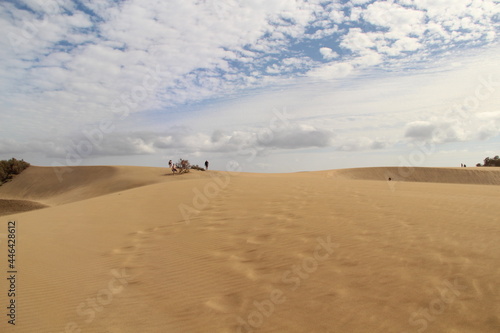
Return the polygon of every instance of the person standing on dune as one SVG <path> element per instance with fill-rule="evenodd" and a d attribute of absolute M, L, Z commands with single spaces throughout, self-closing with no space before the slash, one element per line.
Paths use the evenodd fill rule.
<path fill-rule="evenodd" d="M 208 170 L 209 163 L 206 159 L 205 164 L 205 169 Z"/>

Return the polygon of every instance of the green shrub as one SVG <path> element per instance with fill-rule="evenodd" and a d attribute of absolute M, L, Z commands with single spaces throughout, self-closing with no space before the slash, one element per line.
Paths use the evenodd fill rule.
<path fill-rule="evenodd" d="M 30 166 L 31 165 L 23 160 L 18 160 L 14 158 L 9 159 L 11 160 L 1 160 L 0 163 L 0 185 L 10 180 L 15 175 L 17 175 Z"/>
<path fill-rule="evenodd" d="M 498 155 L 493 158 L 487 157 L 484 159 L 484 163 L 483 166 L 489 166 L 496 167 L 500 167 L 500 158 Z M 481 166 L 479 162 L 476 166 Z"/>

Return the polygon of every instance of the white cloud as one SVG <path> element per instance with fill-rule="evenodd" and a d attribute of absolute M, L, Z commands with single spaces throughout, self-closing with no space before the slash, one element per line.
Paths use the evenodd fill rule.
<path fill-rule="evenodd" d="M 352 64 L 357 66 L 361 68 L 366 67 L 371 67 L 379 64 L 383 62 L 383 56 L 379 53 L 375 51 L 368 50 L 362 53 L 364 54 L 352 60 Z"/>
<path fill-rule="evenodd" d="M 363 5 L 368 3 L 372 1 L 373 0 L 351 0 L 350 2 L 355 5 Z"/>
<path fill-rule="evenodd" d="M 373 139 L 368 137 L 359 137 L 357 138 L 351 138 L 347 139 L 343 142 L 338 145 L 338 149 L 341 151 L 352 151 L 373 150 L 377 150 L 387 148 L 390 144 L 384 140 L 377 139 Z"/>
<path fill-rule="evenodd" d="M 329 21 L 330 19 L 333 23 L 340 24 L 344 22 L 349 19 L 344 15 L 344 14 L 339 8 L 333 7 L 333 11 L 332 9 L 329 13 Z"/>
<path fill-rule="evenodd" d="M 425 30 L 425 26 L 423 25 L 425 14 L 423 11 L 406 8 L 394 3 L 388 2 L 374 2 L 367 7 L 366 11 L 363 12 L 363 18 L 367 21 L 375 25 L 388 28 L 390 33 L 393 37 L 397 36 L 402 37 L 410 34 L 417 35 L 421 35 Z"/>
<path fill-rule="evenodd" d="M 400 39 L 395 42 L 392 48 L 393 49 L 397 50 L 398 52 L 409 51 L 415 51 L 422 47 L 422 44 L 415 38 L 406 37 Z"/>
<path fill-rule="evenodd" d="M 359 28 L 351 28 L 348 33 L 342 39 L 341 46 L 352 51 L 356 53 L 364 53 L 369 49 L 375 47 L 375 41 L 377 34 L 369 33 L 365 33 Z"/>
<path fill-rule="evenodd" d="M 332 64 L 327 64 L 311 70 L 308 74 L 310 77 L 322 79 L 324 80 L 339 79 L 343 78 L 349 75 L 353 70 L 353 66 L 348 63 L 334 63 Z"/>
<path fill-rule="evenodd" d="M 429 121 L 415 121 L 407 124 L 405 133 L 405 137 L 413 141 L 437 143 L 459 142 L 475 140 L 486 140 L 500 134 L 497 120 L 499 120 L 498 116 L 493 113 L 486 113 L 494 118 L 487 121 L 478 121 L 478 119 L 470 119 L 466 121 L 459 118 L 452 118 L 434 117 Z"/>
<path fill-rule="evenodd" d="M 331 145 L 331 141 L 334 136 L 332 132 L 324 129 L 318 129 L 313 126 L 300 125 L 292 127 L 285 128 L 274 131 L 264 130 L 259 133 L 257 142 L 261 145 L 265 147 L 287 149 L 292 149 L 312 147 L 327 147 Z"/>
<path fill-rule="evenodd" d="M 329 60 L 334 59 L 339 57 L 339 55 L 330 48 L 326 47 L 322 47 L 321 49 L 320 47 L 320 52 L 323 57 L 325 60 Z"/>
<path fill-rule="evenodd" d="M 348 3 L 316 1 L 247 1 L 141 0 L 96 2 L 85 0 L 77 7 L 73 1 L 42 2 L 31 0 L 24 2 L 32 11 L 22 10 L 10 2 L 0 3 L 0 30 L 5 32 L 0 40 L 0 107 L 2 111 L 1 135 L 2 151 L 39 151 L 51 156 L 63 156 L 70 140 L 80 140 L 81 129 L 109 118 L 118 129 L 93 153 L 99 156 L 135 154 L 151 155 L 174 149 L 183 149 L 192 153 L 210 151 L 233 152 L 240 144 L 274 150 L 333 146 L 348 150 L 385 148 L 393 142 L 430 138 L 415 121 L 429 121 L 429 125 L 446 130 L 445 140 L 471 140 L 475 137 L 473 125 L 483 138 L 495 136 L 494 128 L 484 123 L 492 119 L 497 99 L 483 100 L 471 126 L 448 116 L 435 116 L 443 110 L 435 106 L 464 100 L 471 93 L 459 81 L 475 80 L 473 67 L 468 74 L 449 67 L 452 62 L 467 66 L 466 51 L 478 47 L 478 54 L 495 44 L 498 27 L 499 6 L 494 1 L 430 0 L 379 1 L 355 0 Z M 288 105 L 296 117 L 304 122 L 286 131 L 277 131 L 266 145 L 254 138 L 264 127 L 266 110 L 282 104 Z M 151 126 L 170 128 L 174 125 L 192 125 L 192 130 L 167 133 L 143 127 L 141 133 L 134 132 L 142 119 Z M 375 76 L 384 76 L 384 70 L 401 75 L 387 83 L 370 79 Z M 210 109 L 210 102 L 225 101 L 222 109 Z M 374 87 L 358 86 L 358 79 L 373 83 Z M 439 63 L 439 70 L 431 64 L 445 57 L 454 59 Z M 398 128 L 408 123 L 406 139 Z M 232 122 L 241 126 L 230 130 L 225 124 Z M 39 144 L 41 140 L 54 142 L 46 147 Z M 496 59 L 488 53 L 477 58 Z M 457 74 L 453 80 L 441 72 Z M 333 133 L 341 133 L 332 144 Z M 200 107 L 197 114 L 190 109 Z M 355 85 L 359 91 L 348 90 Z M 380 131 L 388 132 L 387 139 Z"/>
<path fill-rule="evenodd" d="M 435 130 L 437 129 L 437 126 L 427 121 L 416 121 L 408 124 L 405 132 L 405 136 L 412 139 L 423 140 L 429 140 L 433 139 Z"/>

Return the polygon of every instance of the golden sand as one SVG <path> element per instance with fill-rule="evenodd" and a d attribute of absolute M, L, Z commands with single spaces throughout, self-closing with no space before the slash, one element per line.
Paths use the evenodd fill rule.
<path fill-rule="evenodd" d="M 489 168 L 367 168 L 284 174 L 258 174 L 206 171 L 172 176 L 168 169 L 135 167 L 73 167 L 69 173 L 49 168 L 32 166 L 11 182 L 0 187 L 0 200 L 27 200 L 36 208 L 47 207 L 27 212 L 0 212 L 0 268 L 6 276 L 8 220 L 16 220 L 16 325 L 7 324 L 9 281 L 3 277 L 0 282 L 0 332 L 132 332 L 500 332 L 500 170 Z"/>

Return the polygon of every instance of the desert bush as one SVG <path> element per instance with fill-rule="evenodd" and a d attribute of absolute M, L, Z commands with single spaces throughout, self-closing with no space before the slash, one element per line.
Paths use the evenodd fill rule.
<path fill-rule="evenodd" d="M 0 169 L 0 184 L 4 182 L 2 181 L 5 179 L 7 179 L 7 174 L 3 168 L 1 166 Z"/>
<path fill-rule="evenodd" d="M 482 166 L 500 167 L 500 158 L 498 155 L 493 158 L 487 157 L 484 159 L 484 163 Z M 481 166 L 479 162 L 476 166 Z"/>
<path fill-rule="evenodd" d="M 2 184 L 10 180 L 15 175 L 19 174 L 24 170 L 30 166 L 30 164 L 29 163 L 24 161 L 25 160 L 18 160 L 14 158 L 9 159 L 11 160 L 1 160 L 0 163 L 0 184 Z"/>
<path fill-rule="evenodd" d="M 191 167 L 189 168 L 201 171 L 205 171 L 205 168 L 201 167 L 197 165 L 191 165 Z"/>
<path fill-rule="evenodd" d="M 180 159 L 179 160 L 176 164 L 175 162 L 176 167 L 179 171 L 179 173 L 187 173 L 189 172 L 191 167 L 189 162 L 188 160 Z"/>

